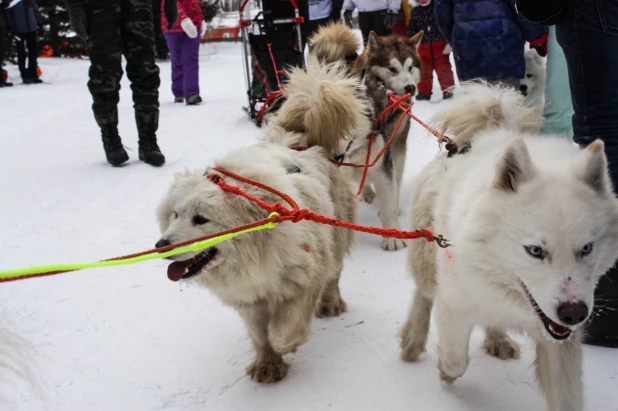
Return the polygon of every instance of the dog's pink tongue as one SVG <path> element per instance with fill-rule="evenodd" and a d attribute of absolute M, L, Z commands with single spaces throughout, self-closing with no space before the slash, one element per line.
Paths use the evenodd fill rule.
<path fill-rule="evenodd" d="M 168 266 L 168 277 L 171 281 L 175 281 L 176 282 L 181 280 L 183 275 L 184 275 L 186 270 L 186 266 L 185 262 L 181 261 L 175 261 Z"/>

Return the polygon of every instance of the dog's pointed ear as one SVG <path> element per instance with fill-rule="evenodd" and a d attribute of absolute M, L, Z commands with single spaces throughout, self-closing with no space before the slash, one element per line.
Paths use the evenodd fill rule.
<path fill-rule="evenodd" d="M 593 142 L 583 151 L 584 159 L 584 163 L 583 167 L 578 167 L 577 170 L 580 179 L 587 185 L 600 194 L 605 195 L 613 195 L 613 190 L 610 177 L 608 173 L 607 160 L 604 150 L 604 144 L 602 140 L 598 139 Z"/>
<path fill-rule="evenodd" d="M 535 174 L 535 168 L 524 140 L 520 137 L 516 137 L 511 141 L 502 155 L 496 166 L 496 173 L 493 184 L 494 188 L 508 193 L 512 193 L 516 192 L 521 184 L 532 179 Z"/>
<path fill-rule="evenodd" d="M 416 49 L 418 49 L 419 46 L 421 41 L 424 34 L 424 31 L 421 30 L 413 36 L 408 40 L 411 45 Z"/>
<path fill-rule="evenodd" d="M 381 46 L 381 42 L 379 38 L 376 33 L 372 30 L 369 34 L 368 36 L 367 45 L 368 50 L 376 50 Z"/>

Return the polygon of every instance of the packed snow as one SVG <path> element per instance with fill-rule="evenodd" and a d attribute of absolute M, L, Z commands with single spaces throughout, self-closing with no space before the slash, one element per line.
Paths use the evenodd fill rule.
<path fill-rule="evenodd" d="M 360 233 L 352 256 L 346 261 L 341 288 L 349 310 L 338 318 L 313 320 L 313 338 L 295 354 L 285 356 L 291 370 L 284 381 L 270 386 L 257 384 L 244 373 L 254 354 L 240 317 L 205 289 L 169 282 L 164 260 L 116 268 L 96 269 L 0 285 L 0 327 L 7 327 L 26 342 L 19 344 L 32 371 L 33 387 L 12 374 L 0 376 L 0 410 L 270 410 L 467 410 L 472 411 L 543 410 L 545 406 L 532 374 L 533 347 L 529 338 L 517 336 L 523 350 L 520 360 L 502 361 L 488 356 L 481 350 L 482 332 L 474 332 L 470 350 L 471 361 L 467 373 L 450 388 L 440 383 L 436 366 L 436 332 L 433 326 L 427 352 L 417 364 L 401 362 L 396 334 L 406 317 L 414 286 L 406 267 L 407 251 L 390 253 L 380 250 L 381 238 Z M 44 84 L 0 89 L 0 242 L 2 249 L 1 269 L 56 263 L 93 261 L 152 248 L 160 235 L 153 212 L 172 180 L 173 174 L 186 168 L 202 170 L 215 158 L 255 141 L 260 132 L 242 109 L 246 102 L 240 43 L 204 44 L 201 49 L 201 106 L 173 105 L 169 62 L 160 63 L 162 80 L 159 142 L 168 162 L 162 169 L 153 168 L 137 160 L 137 142 L 129 82 L 123 77 L 120 107 L 120 132 L 132 158 L 127 166 L 113 169 L 105 160 L 87 86 L 88 60 L 41 58 Z M 586 410 L 618 410 L 618 351 L 585 346 Z M 414 123 L 409 138 L 406 174 L 401 202 L 403 227 L 410 228 L 408 213 L 415 175 L 439 150 L 434 137 Z M 433 101 L 416 103 L 413 111 L 424 120 L 445 106 L 436 83 Z M 376 205 L 360 205 L 360 223 L 379 226 Z M 19 83 L 17 69 L 8 67 L 14 83 Z"/>

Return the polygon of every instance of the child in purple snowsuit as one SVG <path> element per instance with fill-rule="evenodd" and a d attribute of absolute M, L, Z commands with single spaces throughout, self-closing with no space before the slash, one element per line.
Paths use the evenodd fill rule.
<path fill-rule="evenodd" d="M 161 25 L 170 53 L 172 65 L 172 91 L 175 97 L 175 102 L 184 102 L 188 105 L 195 105 L 202 102 L 199 87 L 199 49 L 201 36 L 205 31 L 205 23 L 203 14 L 200 4 L 200 0 L 178 0 L 178 18 L 171 30 L 167 29 L 168 24 L 164 13 L 162 13 Z"/>

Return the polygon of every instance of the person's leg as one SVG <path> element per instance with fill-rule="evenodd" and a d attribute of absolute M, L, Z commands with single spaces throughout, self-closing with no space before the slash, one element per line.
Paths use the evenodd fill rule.
<path fill-rule="evenodd" d="M 182 47 L 183 37 L 189 37 L 184 33 L 175 33 L 165 32 L 164 35 L 170 55 L 171 63 L 172 93 L 176 98 L 180 97 L 185 98 L 183 85 L 184 81 L 184 72 L 182 52 Z"/>
<path fill-rule="evenodd" d="M 387 36 L 392 34 L 392 29 L 388 29 L 385 24 L 385 20 L 387 12 L 387 10 L 380 10 L 372 12 L 373 17 L 372 18 L 373 29 L 378 36 Z"/>
<path fill-rule="evenodd" d="M 362 35 L 363 42 L 363 46 L 366 46 L 369 33 L 373 30 L 373 26 L 372 13 L 368 12 L 358 12 L 358 22 Z"/>
<path fill-rule="evenodd" d="M 431 57 L 421 57 L 422 67 L 421 79 L 418 85 L 418 92 L 417 99 L 421 100 L 427 97 L 431 97 L 432 93 L 433 77 L 434 64 Z"/>
<path fill-rule="evenodd" d="M 37 32 L 31 32 L 24 35 L 26 43 L 27 50 L 28 56 L 28 66 L 27 71 L 31 80 L 37 82 L 38 78 L 37 70 L 38 64 L 38 57 Z"/>
<path fill-rule="evenodd" d="M 161 152 L 157 143 L 156 132 L 158 128 L 159 110 L 158 90 L 160 85 L 159 69 L 155 61 L 155 47 L 153 18 L 150 0 L 123 0 L 121 28 L 122 44 L 123 53 L 127 60 L 126 70 L 132 88 L 136 122 L 139 138 L 139 159 L 153 166 L 162 166 L 165 162 L 165 158 Z"/>
<path fill-rule="evenodd" d="M 15 42 L 17 51 L 17 58 L 18 66 L 23 83 L 29 83 L 30 81 L 26 66 L 26 45 L 25 39 L 22 35 L 18 35 Z"/>
<path fill-rule="evenodd" d="M 555 27 L 550 27 L 549 31 L 548 50 L 546 73 L 544 117 L 544 123 L 542 128 L 542 132 L 550 134 L 562 135 L 569 138 L 573 138 L 573 129 L 572 124 L 573 108 L 570 91 L 567 65 L 564 53 L 557 41 Z"/>
<path fill-rule="evenodd" d="M 5 81 L 3 69 L 4 71 L 3 63 L 6 51 L 6 25 L 2 13 L 0 13 L 0 87 L 9 86 L 13 85 L 10 83 Z"/>
<path fill-rule="evenodd" d="M 119 101 L 120 80 L 123 74 L 121 63 L 121 50 L 118 32 L 120 17 L 120 0 L 113 0 L 105 3 L 100 2 L 87 5 L 86 10 L 88 18 L 88 44 L 90 63 L 88 88 L 93 98 L 93 113 L 101 132 L 103 143 L 108 163 L 116 166 L 128 161 L 128 155 L 123 147 L 117 130 L 118 120 L 117 105 Z"/>
<path fill-rule="evenodd" d="M 604 141 L 610 172 L 614 186 L 618 188 L 618 92 L 618 30 L 618 9 L 613 2 L 606 2 L 598 0 L 569 0 L 569 12 L 564 21 L 556 26 L 556 37 L 564 52 L 568 68 L 572 102 L 574 111 L 573 120 L 574 141 L 583 147 L 600 138 Z M 584 342 L 590 344 L 618 347 L 618 270 L 613 268 L 602 278 L 597 287 L 595 295 L 595 303 L 598 307 L 598 315 L 593 315 L 589 324 Z"/>
<path fill-rule="evenodd" d="M 184 70 L 183 94 L 186 100 L 191 96 L 200 96 L 199 79 L 199 59 L 200 37 L 193 39 L 185 35 L 182 41 L 182 63 Z"/>
<path fill-rule="evenodd" d="M 450 95 L 446 93 L 452 93 L 453 89 L 455 85 L 453 72 L 449 57 L 450 56 L 443 54 L 435 58 L 435 68 L 439 83 L 443 92 L 443 96 L 446 97 Z"/>

